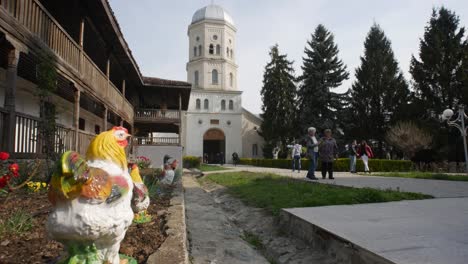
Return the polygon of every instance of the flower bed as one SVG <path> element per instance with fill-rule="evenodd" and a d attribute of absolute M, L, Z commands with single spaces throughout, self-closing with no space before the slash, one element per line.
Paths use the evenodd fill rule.
<path fill-rule="evenodd" d="M 39 185 L 35 180 L 31 185 L 9 194 L 8 198 L 4 193 L 0 198 L 0 263 L 47 263 L 54 262 L 58 257 L 63 248 L 61 244 L 48 238 L 45 228 L 48 214 L 51 209 L 51 205 L 47 198 L 46 188 L 44 188 L 42 182 Z M 170 190 L 165 192 L 167 195 L 163 196 L 153 197 L 150 205 L 147 211 L 152 218 L 151 222 L 143 224 L 133 224 L 128 230 L 125 238 L 121 246 L 121 253 L 132 256 L 140 263 L 145 262 L 148 257 L 155 252 L 164 241 L 167 235 L 164 231 L 165 219 L 165 212 L 169 206 L 170 196 Z M 36 187 L 40 185 L 39 189 Z"/>

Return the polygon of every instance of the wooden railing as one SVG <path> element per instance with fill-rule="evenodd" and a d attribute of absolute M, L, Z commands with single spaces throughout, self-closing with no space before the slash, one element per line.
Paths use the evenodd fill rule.
<path fill-rule="evenodd" d="M 0 0 L 0 6 L 46 45 L 67 64 L 78 73 L 80 77 L 92 90 L 96 95 L 105 100 L 112 109 L 125 118 L 131 123 L 133 122 L 134 112 L 133 107 L 119 91 L 116 87 L 109 82 L 107 77 L 84 52 L 82 48 L 73 39 L 66 31 L 53 17 L 39 1 L 35 0 Z"/>
<path fill-rule="evenodd" d="M 41 140 L 40 130 L 39 126 L 41 122 L 39 118 L 20 113 L 16 113 L 15 137 L 14 140 L 14 154 L 19 155 L 22 157 L 32 157 L 43 154 L 44 140 Z M 78 148 L 77 151 L 74 147 L 75 141 L 75 130 L 61 125 L 57 125 L 53 141 L 55 153 L 62 153 L 69 150 L 74 150 L 79 152 L 80 154 L 84 155 L 91 141 L 95 136 L 95 134 L 82 131 L 79 131 L 78 136 Z M 0 109 L 0 131 L 5 131 L 4 121 L 4 116 L 6 115 L 2 109 Z"/>
<path fill-rule="evenodd" d="M 135 113 L 135 121 L 145 122 L 162 121 L 166 120 L 171 121 L 176 121 L 180 119 L 180 111 L 178 110 L 171 110 L 151 109 L 138 109 Z"/>
<path fill-rule="evenodd" d="M 135 138 L 134 139 L 134 145 L 179 145 L 180 141 L 179 142 L 179 137 L 137 137 Z"/>
<path fill-rule="evenodd" d="M 95 134 L 83 131 L 79 131 L 78 136 L 78 150 L 77 150 L 80 154 L 85 155 L 88 147 L 92 140 L 96 135 Z"/>

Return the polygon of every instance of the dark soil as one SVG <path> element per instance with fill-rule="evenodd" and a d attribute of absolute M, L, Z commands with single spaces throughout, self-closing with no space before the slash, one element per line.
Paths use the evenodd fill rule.
<path fill-rule="evenodd" d="M 15 263 L 53 263 L 57 261 L 59 255 L 63 249 L 63 245 L 48 238 L 45 228 L 48 214 L 51 209 L 46 193 L 35 193 L 15 192 L 7 199 L 4 197 L 0 197 L 0 219 L 3 221 L 10 218 L 16 211 L 20 210 L 30 213 L 33 219 L 33 226 L 31 230 L 20 234 L 16 233 L 8 233 L 0 234 L 0 263 L 4 264 Z M 150 255 L 156 251 L 164 241 L 167 236 L 164 231 L 165 219 L 165 212 L 169 205 L 170 196 L 161 196 L 152 200 L 147 212 L 152 216 L 152 221 L 144 224 L 133 224 L 128 230 L 125 238 L 121 246 L 121 253 L 129 255 L 137 259 L 138 263 L 144 263 Z"/>

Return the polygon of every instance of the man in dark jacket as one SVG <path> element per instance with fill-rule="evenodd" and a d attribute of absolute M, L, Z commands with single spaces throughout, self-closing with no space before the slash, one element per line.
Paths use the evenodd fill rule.
<path fill-rule="evenodd" d="M 333 174 L 333 160 L 334 162 L 336 155 L 337 157 L 338 146 L 337 148 L 336 140 L 332 137 L 332 133 L 330 129 L 326 129 L 324 132 L 325 136 L 320 140 L 319 145 L 319 156 L 321 160 L 322 164 L 321 173 L 322 171 L 322 178 L 325 179 L 327 171 L 329 175 L 329 179 L 334 179 Z"/>

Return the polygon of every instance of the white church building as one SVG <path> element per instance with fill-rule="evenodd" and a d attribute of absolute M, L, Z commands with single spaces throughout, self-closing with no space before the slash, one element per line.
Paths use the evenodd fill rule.
<path fill-rule="evenodd" d="M 262 151 L 263 139 L 258 133 L 262 120 L 242 107 L 242 90 L 238 87 L 237 76 L 238 66 L 236 62 L 236 28 L 232 17 L 221 7 L 217 5 L 209 5 L 196 11 L 188 28 L 189 46 L 189 60 L 187 64 L 187 81 L 192 84 L 192 89 L 188 109 L 182 119 L 182 146 L 184 146 L 184 155 L 201 157 L 206 154 L 210 162 L 215 162 L 221 152 L 226 162 L 232 162 L 232 155 L 235 151 L 240 157 L 249 158 L 256 158 L 263 157 Z"/>

